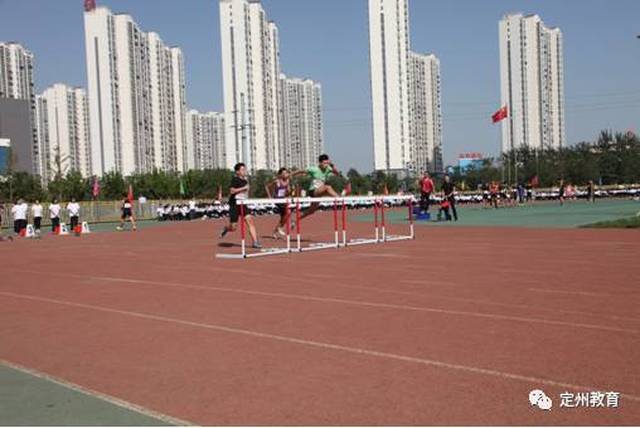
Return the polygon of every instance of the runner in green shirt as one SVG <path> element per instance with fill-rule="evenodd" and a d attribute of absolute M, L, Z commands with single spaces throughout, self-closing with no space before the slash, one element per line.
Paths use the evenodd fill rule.
<path fill-rule="evenodd" d="M 334 175 L 340 175 L 339 172 L 331 162 L 328 155 L 322 153 L 319 157 L 317 166 L 313 166 L 303 171 L 298 171 L 292 174 L 292 177 L 308 174 L 312 180 L 309 188 L 307 192 L 307 197 L 335 197 L 339 196 L 337 192 L 331 186 L 326 183 L 328 178 Z M 302 219 L 314 213 L 320 207 L 320 203 L 314 202 L 308 209 L 304 211 L 300 219 Z"/>

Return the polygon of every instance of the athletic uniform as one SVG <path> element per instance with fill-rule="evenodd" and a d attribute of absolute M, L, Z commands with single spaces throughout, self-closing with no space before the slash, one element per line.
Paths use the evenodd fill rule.
<path fill-rule="evenodd" d="M 310 197 L 316 196 L 315 193 L 321 186 L 325 185 L 328 178 L 334 175 L 332 168 L 330 167 L 323 171 L 320 167 L 316 166 L 311 167 L 306 170 L 312 180 L 309 188 L 308 195 Z"/>
<path fill-rule="evenodd" d="M 130 201 L 126 200 L 123 204 L 121 209 L 122 213 L 121 218 L 123 221 L 132 217 L 132 205 Z"/>
<path fill-rule="evenodd" d="M 231 194 L 229 198 L 229 209 L 230 223 L 237 223 L 240 215 L 240 208 L 237 204 L 236 200 L 243 200 L 248 198 L 248 191 L 244 191 L 236 194 Z M 247 180 L 236 175 L 231 179 L 231 188 L 234 189 L 242 188 L 248 185 L 248 181 Z M 250 215 L 251 213 L 247 211 L 247 207 L 245 205 L 245 215 Z"/>
<path fill-rule="evenodd" d="M 49 206 L 50 217 L 51 221 L 52 232 L 55 232 L 60 225 L 60 221 L 59 217 L 61 209 L 61 207 L 58 203 L 54 203 Z"/>
<path fill-rule="evenodd" d="M 34 227 L 35 231 L 40 231 L 41 227 L 41 223 L 43 211 L 43 208 L 41 204 L 33 204 L 31 208 L 33 217 L 34 219 Z"/>
<path fill-rule="evenodd" d="M 69 214 L 70 220 L 70 224 L 71 230 L 75 231 L 76 227 L 77 226 L 79 221 L 80 207 L 78 203 L 76 202 L 70 202 L 67 206 L 67 210 Z"/>
<path fill-rule="evenodd" d="M 16 234 L 20 234 L 21 230 L 25 229 L 27 224 L 26 220 L 27 216 L 27 204 L 17 204 L 12 207 L 11 212 L 14 219 L 14 231 Z"/>
<path fill-rule="evenodd" d="M 275 185 L 275 199 L 283 199 L 287 197 L 289 192 L 289 182 L 284 182 L 277 178 Z M 281 219 L 284 219 L 286 215 L 286 202 L 284 203 L 278 203 L 277 205 L 279 209 Z"/>

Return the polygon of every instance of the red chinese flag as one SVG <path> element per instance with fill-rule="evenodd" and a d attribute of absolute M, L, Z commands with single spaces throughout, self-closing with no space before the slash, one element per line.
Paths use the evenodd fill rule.
<path fill-rule="evenodd" d="M 134 198 L 133 189 L 131 184 L 129 184 L 128 194 L 127 198 L 130 203 L 133 203 Z"/>
<path fill-rule="evenodd" d="M 352 191 L 352 187 L 350 182 L 348 182 L 345 187 L 344 189 L 345 191 L 345 195 L 350 195 Z"/>
<path fill-rule="evenodd" d="M 506 104 L 492 115 L 492 122 L 495 123 L 499 122 L 503 120 L 508 117 L 508 110 Z"/>
<path fill-rule="evenodd" d="M 533 187 L 537 187 L 539 184 L 539 179 L 537 175 L 531 179 L 531 186 Z"/>

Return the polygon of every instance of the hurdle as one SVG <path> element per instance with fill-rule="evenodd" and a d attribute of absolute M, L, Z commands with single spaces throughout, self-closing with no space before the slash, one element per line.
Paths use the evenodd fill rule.
<path fill-rule="evenodd" d="M 345 248 L 352 246 L 415 239 L 413 205 L 415 199 L 414 195 L 385 195 L 381 196 L 351 196 L 311 198 L 307 197 L 292 197 L 284 199 L 250 199 L 238 200 L 241 243 L 241 254 L 217 253 L 216 258 L 233 259 L 251 258 L 290 253 Z M 286 211 L 286 248 L 264 248 L 254 253 L 247 251 L 245 218 L 247 209 L 262 205 L 281 205 Z M 331 204 L 333 211 L 333 241 L 317 243 L 307 246 L 302 246 L 301 206 L 308 203 L 320 203 Z M 347 203 L 361 203 L 366 202 L 373 204 L 374 218 L 373 236 L 369 238 L 348 238 L 348 226 Z M 394 202 L 406 202 L 408 206 L 409 233 L 405 235 L 393 235 L 387 233 L 385 209 L 387 204 L 391 205 Z M 289 218 L 292 208 L 295 213 L 295 231 L 291 230 Z M 292 245 L 292 236 L 295 232 L 295 245 Z"/>

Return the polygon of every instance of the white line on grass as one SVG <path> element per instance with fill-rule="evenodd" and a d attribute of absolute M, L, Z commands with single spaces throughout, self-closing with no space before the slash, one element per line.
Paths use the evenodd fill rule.
<path fill-rule="evenodd" d="M 4 359 L 0 359 L 0 364 L 21 372 L 43 379 L 75 391 L 109 403 L 114 405 L 164 422 L 172 425 L 181 426 L 195 426 L 196 424 L 188 421 L 172 417 L 164 414 L 127 401 L 113 396 L 90 389 L 60 378 L 8 361 Z"/>

